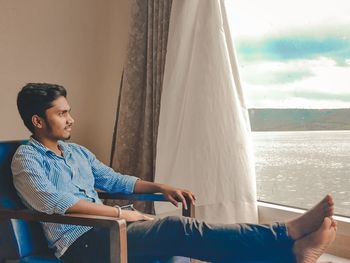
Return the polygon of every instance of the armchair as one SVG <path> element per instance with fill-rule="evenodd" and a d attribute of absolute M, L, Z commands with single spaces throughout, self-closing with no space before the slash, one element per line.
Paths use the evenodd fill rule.
<path fill-rule="evenodd" d="M 114 218 L 99 216 L 95 216 L 80 214 L 58 215 L 50 215 L 27 210 L 17 195 L 12 182 L 12 177 L 10 165 L 12 157 L 16 150 L 24 141 L 11 141 L 9 142 L 0 142 L 0 262 L 11 263 L 57 263 L 61 261 L 55 258 L 52 251 L 47 248 L 47 244 L 39 222 L 48 222 L 64 224 L 82 225 L 96 227 L 105 227 L 109 229 L 110 233 L 110 263 L 127 263 L 127 247 L 126 224 L 125 220 Z M 107 193 L 101 192 L 99 195 L 101 199 L 121 199 L 151 201 L 166 201 L 163 195 L 159 194 L 136 194 L 126 195 L 114 193 Z M 188 216 L 194 216 L 194 207 L 188 202 L 188 210 L 183 210 L 183 215 Z M 189 259 L 184 260 L 182 257 L 181 262 L 189 262 Z"/>

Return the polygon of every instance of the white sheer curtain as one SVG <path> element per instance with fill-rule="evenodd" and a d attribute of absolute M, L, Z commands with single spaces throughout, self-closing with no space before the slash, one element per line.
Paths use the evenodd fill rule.
<path fill-rule="evenodd" d="M 245 222 L 257 222 L 256 190 L 254 165 L 250 142 L 250 127 L 247 110 L 242 93 L 235 56 L 227 20 L 224 1 L 216 0 L 178 0 L 173 2 L 171 13 L 168 44 L 162 95 L 158 136 L 155 181 L 193 190 L 197 197 L 196 217 L 211 222 L 222 223 Z M 175 208 L 162 204 L 156 204 L 156 211 L 159 215 Z"/>

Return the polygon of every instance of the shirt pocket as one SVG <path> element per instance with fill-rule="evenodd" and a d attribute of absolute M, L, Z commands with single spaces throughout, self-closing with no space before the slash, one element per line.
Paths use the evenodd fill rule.
<path fill-rule="evenodd" d="M 74 170 L 73 175 L 73 181 L 81 188 L 86 190 L 90 190 L 94 188 L 94 178 L 90 164 L 86 159 L 81 158 L 77 158 L 72 166 Z"/>
<path fill-rule="evenodd" d="M 56 163 L 52 163 L 45 161 L 44 160 L 45 172 L 46 170 L 46 175 L 51 184 L 58 190 L 64 190 L 69 183 L 69 180 L 66 178 L 69 178 L 70 175 L 65 174 L 67 173 L 66 169 L 61 169 L 63 168 L 58 166 L 60 165 Z"/>

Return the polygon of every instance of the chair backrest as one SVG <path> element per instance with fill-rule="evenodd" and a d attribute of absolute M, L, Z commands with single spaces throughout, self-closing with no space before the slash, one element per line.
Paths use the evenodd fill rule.
<path fill-rule="evenodd" d="M 29 222 L 21 220 L 0 220 L 0 263 L 5 259 L 19 259 L 28 256 L 40 253 L 44 253 L 48 251 L 47 243 L 41 227 L 39 223 Z M 27 141 L 10 141 L 6 142 L 0 142 L 0 208 L 15 209 L 19 209 L 24 208 L 24 206 L 16 193 L 13 183 L 11 169 L 11 164 L 12 158 L 17 148 Z"/>

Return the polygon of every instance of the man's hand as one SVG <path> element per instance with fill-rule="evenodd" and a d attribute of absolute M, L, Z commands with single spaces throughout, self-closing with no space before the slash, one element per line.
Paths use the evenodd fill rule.
<path fill-rule="evenodd" d="M 194 195 L 191 191 L 183 189 L 176 188 L 166 185 L 162 185 L 161 188 L 161 193 L 163 193 L 167 200 L 168 200 L 177 207 L 178 207 L 178 202 L 181 202 L 183 206 L 186 210 L 188 209 L 186 199 L 190 200 L 192 205 L 194 205 L 196 199 Z"/>
<path fill-rule="evenodd" d="M 125 210 L 121 210 L 121 213 L 119 217 L 120 218 L 124 219 L 128 222 L 132 222 L 144 220 L 148 221 L 149 220 L 154 220 L 154 218 L 150 217 L 147 215 L 143 214 L 138 211 Z"/>
<path fill-rule="evenodd" d="M 167 200 L 169 201 L 177 207 L 178 207 L 178 202 L 181 202 L 186 210 L 188 209 L 186 201 L 186 199 L 190 200 L 193 205 L 194 205 L 196 199 L 194 195 L 191 191 L 172 187 L 164 184 L 149 182 L 141 180 L 137 180 L 134 187 L 134 193 L 163 193 Z"/>

